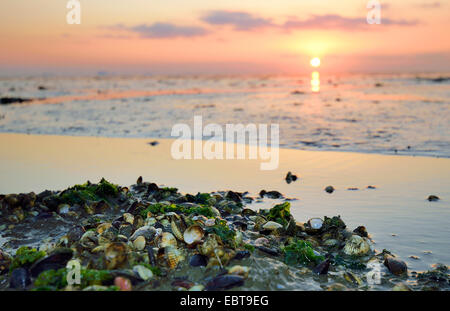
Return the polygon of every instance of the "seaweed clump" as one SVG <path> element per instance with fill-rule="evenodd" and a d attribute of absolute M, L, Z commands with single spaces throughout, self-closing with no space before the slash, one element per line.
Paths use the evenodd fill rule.
<path fill-rule="evenodd" d="M 230 228 L 225 220 L 222 220 L 216 219 L 215 225 L 210 227 L 206 229 L 206 232 L 211 233 L 213 233 L 219 236 L 224 243 L 230 246 L 236 246 L 235 243 L 236 232 Z"/>
<path fill-rule="evenodd" d="M 274 221 L 284 226 L 285 227 L 287 226 L 292 217 L 290 213 L 290 203 L 288 202 L 284 202 L 284 203 L 276 205 L 272 208 L 269 211 L 267 215 L 267 219 L 271 221 Z"/>
<path fill-rule="evenodd" d="M 418 273 L 417 278 L 419 282 L 419 283 L 432 284 L 438 284 L 443 285 L 450 286 L 450 281 L 449 270 L 447 266 L 442 264 L 437 264 L 435 268 L 435 269 L 420 273 Z"/>
<path fill-rule="evenodd" d="M 64 288 L 68 285 L 67 278 L 67 268 L 62 268 L 57 270 L 48 270 L 41 272 L 34 282 L 35 290 L 59 290 Z M 93 285 L 111 285 L 114 278 L 110 271 L 106 270 L 81 269 L 80 274 L 80 279 L 81 283 L 77 286 L 84 288 Z"/>
<path fill-rule="evenodd" d="M 20 267 L 28 267 L 38 260 L 46 256 L 46 253 L 43 251 L 39 251 L 38 252 L 36 248 L 31 248 L 27 246 L 22 246 L 17 250 L 16 254 L 12 260 L 10 268 L 10 271 Z"/>
<path fill-rule="evenodd" d="M 72 187 L 67 189 L 60 194 L 60 198 L 62 202 L 70 204 L 81 204 L 87 201 L 98 201 L 105 200 L 111 197 L 116 197 L 119 193 L 119 187 L 113 184 L 102 178 L 98 184 L 93 184 L 88 181 L 84 184 L 80 185 L 76 185 Z"/>
<path fill-rule="evenodd" d="M 316 264 L 324 260 L 324 257 L 320 255 L 317 255 L 312 246 L 308 241 L 300 240 L 295 240 L 282 249 L 285 257 L 284 258 L 285 263 L 289 265 L 301 264 L 306 265 L 312 264 Z"/>

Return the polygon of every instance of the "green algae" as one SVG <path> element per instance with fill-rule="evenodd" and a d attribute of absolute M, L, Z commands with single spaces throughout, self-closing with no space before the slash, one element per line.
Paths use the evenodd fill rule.
<path fill-rule="evenodd" d="M 78 204 L 82 204 L 89 201 L 99 201 L 107 199 L 111 197 L 116 197 L 119 193 L 119 187 L 113 184 L 102 178 L 98 184 L 94 184 L 87 182 L 81 185 L 76 185 L 63 191 L 60 195 L 60 199 L 63 203 L 72 204 L 70 205 Z"/>
<path fill-rule="evenodd" d="M 236 235 L 236 232 L 230 228 L 225 220 L 222 220 L 216 219 L 215 225 L 207 228 L 206 231 L 208 233 L 213 233 L 219 236 L 224 243 L 230 246 L 235 247 L 236 245 L 235 239 Z"/>
<path fill-rule="evenodd" d="M 266 216 L 268 220 L 273 221 L 279 223 L 285 227 L 287 226 L 292 216 L 291 217 L 290 210 L 290 203 L 288 202 L 284 202 L 284 203 L 276 205 L 272 208 L 271 208 Z"/>
<path fill-rule="evenodd" d="M 350 256 L 347 258 L 345 258 L 338 254 L 333 258 L 331 260 L 331 264 L 336 266 L 340 265 L 350 269 L 359 270 L 363 270 L 367 268 L 367 266 L 365 263 L 361 262 L 360 258 L 356 256 Z"/>
<path fill-rule="evenodd" d="M 58 290 L 62 289 L 68 285 L 67 278 L 68 273 L 66 268 L 62 268 L 57 270 L 49 270 L 41 272 L 34 282 L 35 290 Z M 110 271 L 106 270 L 81 269 L 80 274 L 80 282 L 79 286 L 82 288 L 92 285 L 101 285 L 112 282 L 113 278 Z"/>
<path fill-rule="evenodd" d="M 334 216 L 331 218 L 324 216 L 324 222 L 323 220 L 322 230 L 326 231 L 332 228 L 343 229 L 347 228 L 346 227 L 345 223 L 344 223 L 340 217 L 341 216 Z"/>
<path fill-rule="evenodd" d="M 172 204 L 167 204 L 157 203 L 148 206 L 140 211 L 140 215 L 146 219 L 148 212 L 155 214 L 162 214 L 170 212 L 181 213 L 188 215 L 194 214 L 201 215 L 208 217 L 213 217 L 214 215 L 211 207 L 207 206 L 191 207 L 184 207 L 180 205 Z"/>
<path fill-rule="evenodd" d="M 35 262 L 40 259 L 46 256 L 46 253 L 43 251 L 39 251 L 38 252 L 36 248 L 31 248 L 27 246 L 21 246 L 17 251 L 13 259 L 12 260 L 10 268 L 11 271 L 19 267 L 26 267 L 30 266 Z"/>
<path fill-rule="evenodd" d="M 249 244 L 244 244 L 243 247 L 247 250 L 251 252 L 254 252 L 255 251 L 255 247 L 253 245 Z"/>
<path fill-rule="evenodd" d="M 317 255 L 309 242 L 302 240 L 295 240 L 282 249 L 285 256 L 284 260 L 286 264 L 291 265 L 299 264 L 308 265 L 312 263 L 316 264 L 324 260 L 324 256 Z"/>

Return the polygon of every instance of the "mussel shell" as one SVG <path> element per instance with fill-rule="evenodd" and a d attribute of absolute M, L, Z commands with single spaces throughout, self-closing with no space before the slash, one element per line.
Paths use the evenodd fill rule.
<path fill-rule="evenodd" d="M 91 249 L 97 246 L 98 242 L 98 238 L 96 232 L 90 230 L 88 231 L 87 231 L 81 236 L 80 241 L 80 245 L 85 248 Z"/>
<path fill-rule="evenodd" d="M 133 230 L 133 225 L 125 222 L 125 223 L 120 224 L 119 229 L 119 234 L 126 236 L 128 238 L 132 236 Z"/>
<path fill-rule="evenodd" d="M 362 283 L 361 279 L 353 273 L 349 271 L 348 272 L 344 272 L 343 276 L 346 281 L 355 285 L 360 286 Z"/>
<path fill-rule="evenodd" d="M 147 241 L 150 242 L 155 238 L 157 232 L 155 228 L 150 226 L 143 226 L 139 228 L 131 235 L 130 240 L 133 241 L 139 236 L 144 236 Z"/>
<path fill-rule="evenodd" d="M 203 266 L 207 266 L 208 262 L 208 257 L 204 255 L 198 254 L 196 254 L 192 256 L 189 263 L 190 265 L 191 266 L 196 267 Z"/>
<path fill-rule="evenodd" d="M 353 232 L 362 237 L 368 237 L 368 233 L 365 227 L 363 226 L 358 226 Z"/>
<path fill-rule="evenodd" d="M 31 283 L 30 275 L 28 270 L 24 268 L 17 268 L 12 271 L 10 278 L 10 288 L 19 289 L 23 290 L 24 289 Z"/>
<path fill-rule="evenodd" d="M 226 275 L 221 275 L 214 278 L 206 284 L 206 290 L 211 291 L 218 290 L 222 290 L 229 289 L 235 287 L 242 286 L 244 283 L 244 277 L 238 275 L 224 274 Z"/>
<path fill-rule="evenodd" d="M 321 275 L 326 275 L 328 272 L 330 265 L 330 261 L 331 260 L 327 259 L 326 260 L 320 263 L 313 269 L 313 273 L 315 273 Z"/>
<path fill-rule="evenodd" d="M 256 211 L 252 210 L 253 209 L 244 208 L 241 213 L 244 216 L 252 216 L 256 215 Z"/>
<path fill-rule="evenodd" d="M 250 255 L 251 255 L 249 251 L 245 250 L 241 251 L 237 251 L 236 254 L 233 259 L 239 260 L 243 260 L 242 259 L 250 257 Z"/>
<path fill-rule="evenodd" d="M 57 270 L 65 267 L 69 261 L 73 256 L 73 251 L 69 248 L 60 248 L 55 250 L 50 254 L 34 263 L 30 268 L 31 276 L 36 277 L 44 271 L 51 270 Z"/>

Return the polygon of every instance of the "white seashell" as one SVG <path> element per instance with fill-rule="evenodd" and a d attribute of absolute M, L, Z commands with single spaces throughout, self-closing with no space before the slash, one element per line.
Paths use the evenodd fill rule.
<path fill-rule="evenodd" d="M 276 230 L 284 227 L 280 224 L 276 222 L 272 221 L 269 221 L 263 225 L 263 229 L 268 230 Z"/>
<path fill-rule="evenodd" d="M 317 230 L 321 229 L 323 224 L 323 220 L 319 218 L 313 218 L 308 221 L 308 222 L 311 228 Z"/>
<path fill-rule="evenodd" d="M 192 286 L 189 290 L 190 291 L 203 291 L 204 287 L 203 285 L 196 285 Z"/>
<path fill-rule="evenodd" d="M 149 269 L 144 266 L 140 265 L 137 265 L 133 267 L 133 272 L 135 272 L 139 277 L 145 281 L 146 281 L 152 278 L 153 276 L 153 272 Z"/>
<path fill-rule="evenodd" d="M 145 225 L 148 226 L 153 226 L 157 222 L 156 218 L 152 217 L 148 217 L 145 221 Z"/>
<path fill-rule="evenodd" d="M 232 267 L 228 270 L 228 274 L 240 275 L 241 276 L 245 278 L 247 278 L 250 270 L 250 267 L 243 266 L 237 265 Z"/>
<path fill-rule="evenodd" d="M 197 242 L 201 241 L 204 235 L 204 231 L 201 227 L 197 225 L 193 225 L 186 229 L 183 235 L 183 238 L 185 242 L 189 245 L 193 244 Z"/>
<path fill-rule="evenodd" d="M 206 225 L 204 226 L 208 226 L 208 227 L 216 225 L 215 224 L 215 219 L 207 219 L 204 224 Z"/>
<path fill-rule="evenodd" d="M 123 216 L 124 221 L 129 223 L 132 224 L 134 223 L 134 216 L 132 214 L 128 213 L 124 213 Z"/>
<path fill-rule="evenodd" d="M 159 243 L 159 247 L 162 248 L 168 247 L 171 246 L 176 247 L 177 245 L 177 241 L 175 237 L 172 233 L 167 232 L 163 232 L 160 237 Z"/>
<path fill-rule="evenodd" d="M 144 236 L 139 236 L 134 240 L 133 244 L 134 248 L 140 251 L 144 249 L 146 245 L 146 240 Z"/>

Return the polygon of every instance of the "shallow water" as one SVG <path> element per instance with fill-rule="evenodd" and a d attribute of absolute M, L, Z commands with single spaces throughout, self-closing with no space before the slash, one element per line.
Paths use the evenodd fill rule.
<path fill-rule="evenodd" d="M 280 146 L 293 149 L 348 151 L 374 153 L 420 155 L 450 157 L 450 84 L 448 80 L 439 83 L 417 79 L 416 75 L 361 75 L 321 76 L 320 92 L 311 92 L 310 75 L 294 77 L 271 76 L 261 77 L 116 77 L 0 79 L 0 96 L 14 96 L 44 99 L 33 103 L 0 106 L 0 132 L 86 136 L 121 137 L 155 137 L 170 138 L 172 126 L 177 123 L 186 123 L 192 125 L 194 115 L 202 115 L 204 123 L 217 123 L 222 126 L 228 123 L 280 123 Z M 38 86 L 44 86 L 46 90 L 39 90 Z"/>

